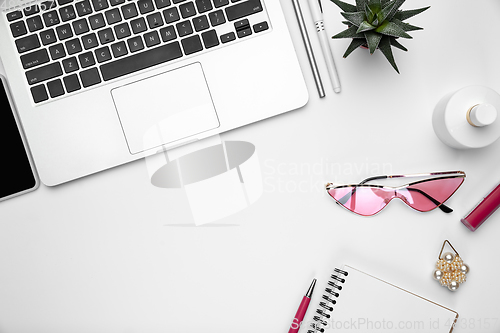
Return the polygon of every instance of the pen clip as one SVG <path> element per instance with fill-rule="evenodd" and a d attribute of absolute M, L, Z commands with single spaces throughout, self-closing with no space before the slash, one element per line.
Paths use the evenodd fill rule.
<path fill-rule="evenodd" d="M 321 13 L 323 14 L 323 12 L 321 0 L 318 0 L 319 8 Z"/>

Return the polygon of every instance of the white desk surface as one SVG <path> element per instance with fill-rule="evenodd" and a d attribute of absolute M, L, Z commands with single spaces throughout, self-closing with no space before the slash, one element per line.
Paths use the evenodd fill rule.
<path fill-rule="evenodd" d="M 237 214 L 203 227 L 195 227 L 184 191 L 155 188 L 150 184 L 145 164 L 142 160 L 54 188 L 42 186 L 35 192 L 0 204 L 0 332 L 285 332 L 313 276 L 323 283 L 328 271 L 344 262 L 456 310 L 461 316 L 455 332 L 500 332 L 499 254 L 500 212 L 494 215 L 473 234 L 460 223 L 460 218 L 500 180 L 500 141 L 486 149 L 455 151 L 441 143 L 433 131 L 431 118 L 434 106 L 444 94 L 478 83 L 500 91 L 499 32 L 500 3 L 493 1 L 444 0 L 440 1 L 416 0 L 405 2 L 403 10 L 432 5 L 430 10 L 408 21 L 426 29 L 412 33 L 414 39 L 404 43 L 410 52 L 394 51 L 401 75 L 396 74 L 379 51 L 373 57 L 363 50 L 356 50 L 348 59 L 341 59 L 349 40 L 331 41 L 343 88 L 341 95 L 333 94 L 305 0 L 301 2 L 328 96 L 322 100 L 318 98 L 290 1 L 281 0 L 310 92 L 310 103 L 302 109 L 224 134 L 224 140 L 243 140 L 255 144 L 262 169 L 265 193 L 255 204 Z M 322 189 L 326 180 L 351 183 L 382 172 L 406 174 L 448 170 L 465 170 L 468 179 L 447 203 L 456 211 L 447 215 L 438 210 L 420 214 L 395 201 L 379 215 L 363 219 L 335 205 Z M 433 267 L 444 239 L 449 239 L 471 268 L 467 282 L 454 294 L 432 279 Z M 343 29 L 338 8 L 329 1 L 323 1 L 329 36 Z M 319 290 L 314 295 L 309 314 L 319 301 Z"/>

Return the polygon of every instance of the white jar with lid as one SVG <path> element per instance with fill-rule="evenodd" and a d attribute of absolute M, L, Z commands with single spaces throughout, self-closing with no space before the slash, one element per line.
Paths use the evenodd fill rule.
<path fill-rule="evenodd" d="M 479 148 L 487 146 L 495 142 L 500 136 L 500 95 L 495 91 L 487 87 L 481 86 L 469 86 L 455 92 L 446 96 L 439 102 L 434 111 L 433 118 L 433 125 L 436 135 L 446 144 L 454 148 L 461 149 Z"/>

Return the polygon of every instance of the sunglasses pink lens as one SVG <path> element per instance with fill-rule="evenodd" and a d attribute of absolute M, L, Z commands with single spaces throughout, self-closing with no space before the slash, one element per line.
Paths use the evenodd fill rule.
<path fill-rule="evenodd" d="M 465 178 L 450 178 L 446 179 L 441 179 L 431 180 L 411 185 L 402 190 L 398 190 L 398 195 L 402 197 L 405 202 L 411 207 L 420 211 L 430 211 L 446 201 L 460 186 L 463 182 Z"/>
<path fill-rule="evenodd" d="M 347 187 L 335 188 L 328 190 L 329 195 L 346 208 L 355 213 L 365 216 L 374 215 L 384 208 L 391 200 L 395 195 L 395 191 L 376 187 L 364 187 Z"/>

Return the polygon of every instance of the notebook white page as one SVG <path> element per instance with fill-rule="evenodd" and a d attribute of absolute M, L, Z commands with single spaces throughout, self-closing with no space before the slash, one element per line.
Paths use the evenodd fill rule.
<path fill-rule="evenodd" d="M 322 319 L 328 323 L 325 332 L 379 332 L 426 332 L 443 333 L 452 331 L 454 323 L 458 317 L 458 313 L 391 284 L 360 271 L 352 267 L 346 265 L 341 269 L 348 272 L 348 276 L 338 275 L 346 281 L 338 284 L 342 286 L 342 290 L 338 291 L 340 295 L 336 298 L 332 296 L 337 302 L 333 307 L 333 312 L 330 313 L 331 317 Z"/>

